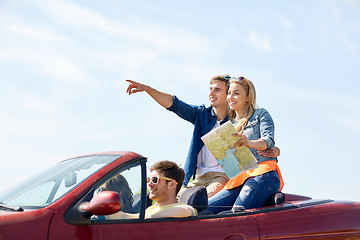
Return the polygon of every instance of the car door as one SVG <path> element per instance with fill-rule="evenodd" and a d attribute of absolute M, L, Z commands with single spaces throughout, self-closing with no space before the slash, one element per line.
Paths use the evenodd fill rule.
<path fill-rule="evenodd" d="M 49 240 L 62 239 L 108 239 L 106 240 L 118 239 L 188 239 L 192 238 L 197 239 L 259 239 L 259 235 L 255 219 L 253 215 L 244 213 L 229 216 L 225 215 L 211 215 L 178 219 L 144 219 L 145 208 L 149 205 L 149 201 L 147 197 L 146 174 L 146 169 L 145 160 L 132 163 L 112 172 L 98 182 L 93 185 L 83 197 L 77 200 L 64 215 L 60 213 L 55 214 L 49 230 Z M 86 221 L 78 210 L 81 202 L 103 190 L 119 191 L 122 207 L 121 211 L 127 212 L 131 218 L 122 215 L 104 216 L 93 216 Z M 114 181 L 119 178 L 121 187 L 117 190 L 113 188 L 109 189 Z"/>

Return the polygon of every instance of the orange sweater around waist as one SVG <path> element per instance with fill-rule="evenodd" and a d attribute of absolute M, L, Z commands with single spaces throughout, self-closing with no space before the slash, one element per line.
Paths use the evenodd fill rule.
<path fill-rule="evenodd" d="M 244 172 L 232 179 L 228 181 L 224 188 L 225 189 L 231 189 L 237 187 L 241 185 L 249 178 L 257 176 L 274 170 L 278 173 L 280 181 L 280 187 L 279 191 L 281 191 L 283 187 L 284 184 L 281 173 L 276 161 L 274 160 L 270 160 L 272 161 L 265 161 L 258 164 L 259 167 L 255 169 Z"/>

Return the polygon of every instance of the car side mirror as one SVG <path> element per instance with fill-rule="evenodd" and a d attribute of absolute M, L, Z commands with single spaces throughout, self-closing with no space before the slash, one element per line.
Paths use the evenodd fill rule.
<path fill-rule="evenodd" d="M 121 207 L 120 197 L 118 193 L 113 191 L 101 191 L 101 192 L 97 194 L 93 197 L 89 203 L 86 203 L 81 206 L 81 210 L 89 213 L 92 215 L 108 215 L 113 214 L 119 211 L 120 211 Z"/>

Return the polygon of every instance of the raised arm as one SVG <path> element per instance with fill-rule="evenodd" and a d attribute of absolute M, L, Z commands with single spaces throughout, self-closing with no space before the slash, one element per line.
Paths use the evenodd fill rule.
<path fill-rule="evenodd" d="M 173 103 L 173 97 L 172 95 L 167 93 L 161 92 L 147 85 L 143 84 L 130 80 L 125 80 L 130 83 L 128 87 L 126 92 L 130 95 L 134 93 L 141 92 L 145 91 L 147 93 L 158 103 L 165 108 L 169 108 Z"/>

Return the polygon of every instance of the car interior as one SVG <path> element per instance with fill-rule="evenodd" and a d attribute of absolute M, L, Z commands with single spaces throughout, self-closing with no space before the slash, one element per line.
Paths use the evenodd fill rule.
<path fill-rule="evenodd" d="M 206 188 L 203 186 L 198 186 L 190 188 L 189 188 L 180 196 L 179 201 L 180 202 L 190 205 L 196 209 L 198 213 L 199 216 L 214 214 L 208 208 L 208 200 Z M 278 205 L 284 203 L 285 199 L 285 194 L 279 191 L 277 191 L 270 196 L 265 206 L 263 207 Z M 226 211 L 220 213 L 218 214 L 223 214 L 239 212 L 244 210 L 245 209 L 239 206 L 238 208 L 233 208 L 232 210 Z"/>

